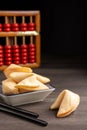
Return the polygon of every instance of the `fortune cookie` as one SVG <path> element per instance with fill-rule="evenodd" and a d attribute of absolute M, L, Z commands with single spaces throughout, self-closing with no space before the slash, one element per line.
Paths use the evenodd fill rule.
<path fill-rule="evenodd" d="M 58 117 L 64 117 L 69 115 L 76 110 L 80 102 L 80 96 L 77 94 L 69 90 L 66 89 L 61 92 L 60 93 L 56 99 L 52 104 L 50 107 L 51 110 L 58 109 L 57 116 Z"/>

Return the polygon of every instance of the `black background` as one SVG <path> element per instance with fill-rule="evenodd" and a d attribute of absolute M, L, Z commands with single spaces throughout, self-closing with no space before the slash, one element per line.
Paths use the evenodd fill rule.
<path fill-rule="evenodd" d="M 46 54 L 65 55 L 86 55 L 87 50 L 86 43 L 87 45 L 86 38 L 86 2 L 83 1 L 85 0 L 75 1 L 77 0 L 67 1 L 56 2 L 55 0 L 49 2 L 48 0 L 44 1 L 32 0 L 19 0 L 11 1 L 7 0 L 9 1 L 2 1 L 0 4 L 0 10 L 40 10 L 41 14 L 41 52 L 42 54 Z"/>

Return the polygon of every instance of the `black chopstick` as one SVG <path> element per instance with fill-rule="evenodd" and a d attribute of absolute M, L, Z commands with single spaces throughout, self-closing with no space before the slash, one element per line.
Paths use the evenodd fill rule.
<path fill-rule="evenodd" d="M 25 115 L 22 113 L 20 113 L 16 111 L 9 109 L 8 109 L 4 107 L 1 107 L 0 105 L 0 111 L 9 113 L 22 118 L 27 120 L 33 123 L 43 126 L 47 126 L 48 123 L 46 121 L 39 119 L 26 115 Z"/>
<path fill-rule="evenodd" d="M 15 110 L 14 111 L 22 113 L 36 118 L 40 115 L 37 113 L 26 110 L 24 110 L 24 109 L 13 106 L 3 103 L 0 103 L 0 106 L 3 107 L 7 108 L 11 110 Z"/>

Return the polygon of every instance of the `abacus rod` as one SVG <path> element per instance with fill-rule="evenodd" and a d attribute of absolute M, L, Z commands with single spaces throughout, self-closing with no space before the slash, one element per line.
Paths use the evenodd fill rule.
<path fill-rule="evenodd" d="M 14 44 L 17 45 L 17 37 L 15 35 L 14 40 Z"/>
<path fill-rule="evenodd" d="M 14 16 L 14 23 L 16 23 L 16 16 Z"/>
<path fill-rule="evenodd" d="M 25 36 L 22 37 L 23 42 L 23 46 L 25 43 Z"/>
<path fill-rule="evenodd" d="M 34 22 L 33 21 L 33 16 L 30 16 L 30 23 Z"/>
<path fill-rule="evenodd" d="M 5 21 L 6 25 L 8 22 L 8 18 L 9 17 L 5 16 Z"/>
<path fill-rule="evenodd" d="M 22 23 L 25 23 L 25 18 L 26 17 L 22 16 Z"/>
<path fill-rule="evenodd" d="M 33 36 L 30 36 L 30 44 L 34 43 L 33 42 Z"/>
<path fill-rule="evenodd" d="M 8 42 L 8 37 L 6 37 L 6 45 L 10 44 Z"/>

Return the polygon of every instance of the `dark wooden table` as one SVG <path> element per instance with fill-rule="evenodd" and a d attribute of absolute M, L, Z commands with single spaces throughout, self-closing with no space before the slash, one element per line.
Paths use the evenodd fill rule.
<path fill-rule="evenodd" d="M 33 70 L 35 72 L 48 77 L 51 79 L 51 84 L 55 86 L 55 91 L 48 96 L 43 102 L 34 103 L 32 104 L 28 104 L 20 106 L 18 106 L 27 110 L 35 112 L 39 114 L 39 118 L 44 120 L 48 122 L 48 125 L 45 127 L 40 126 L 32 123 L 28 121 L 24 120 L 2 112 L 0 112 L 0 130 L 30 130 L 28 129 L 35 130 L 73 130 L 87 130 L 87 69 L 79 68 L 75 68 L 69 67 L 71 68 L 65 67 L 66 68 L 56 66 L 51 68 L 50 66 L 44 67 L 43 66 L 41 67 Z M 70 116 L 63 118 L 57 118 L 56 115 L 57 111 L 53 111 L 49 110 L 49 108 L 52 103 L 56 98 L 61 91 L 65 89 L 68 89 L 80 95 L 81 99 L 79 107 L 77 108 L 75 112 L 73 112 Z M 4 78 L 3 74 L 1 71 L 0 73 L 0 76 L 1 82 Z"/>

